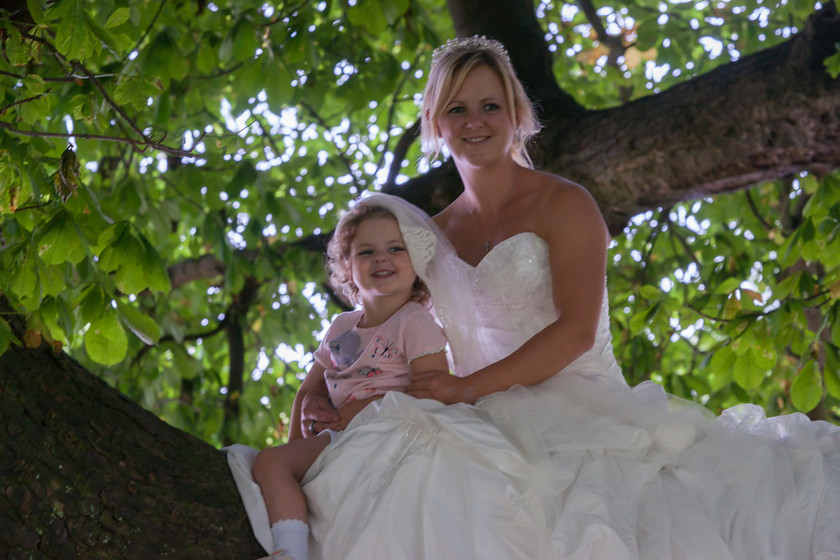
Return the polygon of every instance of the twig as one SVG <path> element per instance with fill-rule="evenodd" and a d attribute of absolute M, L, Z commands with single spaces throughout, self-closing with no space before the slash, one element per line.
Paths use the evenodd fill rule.
<path fill-rule="evenodd" d="M 744 191 L 748 203 L 752 211 L 755 216 L 766 230 L 769 231 L 773 229 L 772 225 L 768 223 L 760 213 L 750 193 L 749 189 Z"/>
<path fill-rule="evenodd" d="M 106 136 L 102 135 L 73 133 L 61 133 L 42 131 L 36 131 L 16 129 L 8 123 L 0 122 L 0 128 L 5 129 L 14 134 L 30 137 L 73 138 L 91 140 L 100 140 L 126 144 L 131 145 L 137 152 L 143 152 L 147 148 L 152 148 L 174 156 L 185 157 L 195 156 L 192 152 L 188 152 L 181 149 L 170 147 L 148 139 L 144 141 L 138 141 L 130 138 Z M 142 149 L 137 146 L 145 146 Z"/>
<path fill-rule="evenodd" d="M 419 134 L 421 121 L 418 119 L 404 132 L 397 144 L 393 152 L 393 159 L 384 186 L 392 186 L 394 183 L 399 172 L 401 164 L 409 148 Z"/>
<path fill-rule="evenodd" d="M 0 108 L 0 116 L 6 111 L 14 106 L 35 100 L 45 95 L 52 90 L 48 90 L 43 93 L 27 98 L 16 101 L 4 107 Z"/>
<path fill-rule="evenodd" d="M 608 47 L 610 53 L 608 59 L 610 65 L 617 66 L 617 61 L 618 57 L 624 54 L 625 50 L 621 37 L 609 35 L 603 25 L 597 13 L 597 10 L 591 0 L 577 0 L 577 3 L 592 26 L 600 43 Z"/>
<path fill-rule="evenodd" d="M 134 46 L 129 52 L 129 53 L 137 50 L 142 43 L 148 35 L 156 22 L 162 10 L 166 3 L 166 0 L 161 0 L 157 11 L 151 21 L 149 25 L 146 29 L 143 34 Z"/>
<path fill-rule="evenodd" d="M 377 171 L 381 168 L 385 157 L 388 151 L 391 137 L 390 132 L 393 123 L 397 102 L 397 98 L 408 78 L 413 72 L 419 61 L 420 55 L 418 54 L 407 71 L 403 73 L 399 82 L 391 99 L 391 103 L 389 108 L 386 129 L 389 133 L 377 167 Z M 395 176 L 394 167 L 395 163 L 398 166 L 402 158 L 398 161 L 394 153 L 394 158 L 385 184 L 389 185 L 393 180 L 391 175 Z M 405 138 L 405 133 L 400 139 Z M 405 150 L 408 150 L 406 145 Z M 411 139 L 413 142 L 413 135 Z"/>
<path fill-rule="evenodd" d="M 336 149 L 336 151 L 342 161 L 346 167 L 356 189 L 361 192 L 363 189 L 353 171 L 352 164 L 349 160 L 346 155 L 333 140 L 332 142 Z M 301 106 L 309 112 L 312 116 L 325 130 L 329 130 L 329 126 L 312 107 L 305 103 L 301 103 Z"/>

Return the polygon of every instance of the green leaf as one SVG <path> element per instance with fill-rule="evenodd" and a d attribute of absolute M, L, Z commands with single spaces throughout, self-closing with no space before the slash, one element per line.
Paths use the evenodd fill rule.
<path fill-rule="evenodd" d="M 823 373 L 826 389 L 828 394 L 835 398 L 840 399 L 840 356 L 837 349 L 831 345 L 825 345 L 826 354 L 825 367 Z"/>
<path fill-rule="evenodd" d="M 73 328 L 75 324 L 73 319 L 64 302 L 60 297 L 51 297 L 49 296 L 44 298 L 38 311 L 42 321 L 50 333 L 53 338 L 60 338 L 71 339 L 74 333 Z"/>
<path fill-rule="evenodd" d="M 42 77 L 35 74 L 28 74 L 23 81 L 25 93 L 30 96 L 40 95 L 46 91 L 46 84 Z"/>
<path fill-rule="evenodd" d="M 25 66 L 32 59 L 32 53 L 30 47 L 23 39 L 19 31 L 11 24 L 5 27 L 5 30 L 8 34 L 3 47 L 5 56 L 12 65 L 20 67 Z"/>
<path fill-rule="evenodd" d="M 126 334 L 118 319 L 115 311 L 112 307 L 108 306 L 100 317 L 92 321 L 84 337 L 85 349 L 92 360 L 104 365 L 112 365 L 118 363 L 124 359 L 127 349 L 127 339 Z"/>
<path fill-rule="evenodd" d="M 715 287 L 714 294 L 729 294 L 738 289 L 743 281 L 742 279 L 735 277 L 730 277 L 725 280 Z"/>
<path fill-rule="evenodd" d="M 43 4 L 42 0 L 26 0 L 27 9 L 31 17 L 34 22 L 39 24 L 44 21 L 44 11 Z"/>
<path fill-rule="evenodd" d="M 165 267 L 157 252 L 142 235 L 135 231 L 128 222 L 124 222 L 112 228 L 113 237 L 99 256 L 99 264 L 103 271 L 115 273 L 115 283 L 120 291 L 127 294 L 137 294 L 148 288 L 166 292 L 170 290 L 170 281 Z"/>
<path fill-rule="evenodd" d="M 143 270 L 147 286 L 151 289 L 166 293 L 171 290 L 171 280 L 165 264 L 157 251 L 144 236 L 140 236 L 144 248 L 143 257 Z"/>
<path fill-rule="evenodd" d="M 195 379 L 201 369 L 200 363 L 187 353 L 182 346 L 178 345 L 172 345 L 173 363 L 180 376 L 185 379 Z"/>
<path fill-rule="evenodd" d="M 216 67 L 218 62 L 216 50 L 209 44 L 205 43 L 201 43 L 198 47 L 196 55 L 196 68 L 202 73 L 207 74 L 213 71 Z"/>
<path fill-rule="evenodd" d="M 82 294 L 80 298 L 79 307 L 80 316 L 83 323 L 91 322 L 102 314 L 106 304 L 105 294 L 100 286 L 95 284 L 89 286 Z"/>
<path fill-rule="evenodd" d="M 762 367 L 760 358 L 756 356 L 756 353 L 752 348 L 737 357 L 734 364 L 734 379 L 739 386 L 746 390 L 756 389 L 761 385 L 766 375 L 767 371 Z"/>
<path fill-rule="evenodd" d="M 257 49 L 259 45 L 255 26 L 244 20 L 240 20 L 234 28 L 233 36 L 232 55 L 235 60 L 251 60 L 255 57 Z"/>
<path fill-rule="evenodd" d="M 27 251 L 25 257 L 22 262 L 18 262 L 12 271 L 10 286 L 11 291 L 17 295 L 20 299 L 24 300 L 36 297 L 38 285 L 36 270 L 36 266 L 31 252 Z"/>
<path fill-rule="evenodd" d="M 129 104 L 140 110 L 144 109 L 147 105 L 147 98 L 160 94 L 160 88 L 148 80 L 140 78 L 136 78 L 123 76 L 118 83 L 114 93 L 114 98 L 117 103 L 124 104 Z"/>
<path fill-rule="evenodd" d="M 119 26 L 125 23 L 129 19 L 130 13 L 129 8 L 125 7 L 120 7 L 115 10 L 109 17 L 104 26 L 106 30 L 107 29 L 111 29 Z"/>
<path fill-rule="evenodd" d="M 118 309 L 122 315 L 124 321 L 131 331 L 142 341 L 148 345 L 154 345 L 160 340 L 160 329 L 153 319 L 140 311 L 134 306 L 122 302 L 118 302 Z"/>
<path fill-rule="evenodd" d="M 366 28 L 371 34 L 376 35 L 384 32 L 388 26 L 388 22 L 384 12 L 382 4 L 379 0 L 368 0 L 359 2 L 354 6 L 348 8 L 347 14 L 350 22 L 357 26 Z"/>
<path fill-rule="evenodd" d="M 86 255 L 86 245 L 72 219 L 66 212 L 61 211 L 52 218 L 38 238 L 38 250 L 43 261 L 49 265 L 55 265 L 67 262 L 78 264 Z"/>
<path fill-rule="evenodd" d="M 133 46 L 133 42 L 126 34 L 122 33 L 113 34 L 104 27 L 100 26 L 97 22 L 88 16 L 86 16 L 87 22 L 92 33 L 105 44 L 110 46 L 117 52 L 122 52 L 126 51 Z"/>
<path fill-rule="evenodd" d="M 294 89 L 291 84 L 292 78 L 291 76 L 281 61 L 275 58 L 264 56 L 262 78 L 262 83 L 269 101 L 272 107 L 280 107 L 291 103 L 294 93 Z"/>
<path fill-rule="evenodd" d="M 641 297 L 648 300 L 660 300 L 663 296 L 663 292 L 658 288 L 654 286 L 650 285 L 643 285 L 639 290 Z"/>
<path fill-rule="evenodd" d="M 6 352 L 6 351 L 12 343 L 19 345 L 21 344 L 20 340 L 14 335 L 10 326 L 1 316 L 0 319 L 0 355 Z"/>
<path fill-rule="evenodd" d="M 57 50 L 68 59 L 84 61 L 94 54 L 96 47 L 95 41 L 87 22 L 81 0 L 63 0 L 62 4 L 67 5 L 60 20 L 56 34 L 55 45 Z"/>
<path fill-rule="evenodd" d="M 63 267 L 56 265 L 40 265 L 38 271 L 44 297 L 45 296 L 55 296 L 60 294 L 66 289 L 65 274 Z"/>
<path fill-rule="evenodd" d="M 728 346 L 724 346 L 716 351 L 709 362 L 709 372 L 710 370 L 709 385 L 713 391 L 718 391 L 729 385 L 733 377 L 737 356 Z"/>
<path fill-rule="evenodd" d="M 814 360 L 809 360 L 798 373 L 793 381 L 791 388 L 791 399 L 795 407 L 802 412 L 807 412 L 815 408 L 819 403 L 823 396 L 823 391 L 821 378 L 819 368 Z"/>

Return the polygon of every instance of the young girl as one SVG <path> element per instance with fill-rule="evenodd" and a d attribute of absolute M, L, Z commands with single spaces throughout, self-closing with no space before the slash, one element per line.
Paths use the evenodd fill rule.
<path fill-rule="evenodd" d="M 445 351 L 446 339 L 426 308 L 429 298 L 426 286 L 416 275 L 395 217 L 383 207 L 361 202 L 342 218 L 327 249 L 331 282 L 336 289 L 361 308 L 338 316 L 328 330 L 318 350 L 308 378 L 324 378 L 330 400 L 340 416 L 338 421 L 320 428 L 319 437 L 300 439 L 260 452 L 253 465 L 253 477 L 260 486 L 267 508 L 275 552 L 268 558 L 277 559 L 306 560 L 308 556 L 307 504 L 300 482 L 317 457 L 366 405 L 392 390 L 403 391 L 410 384 L 410 374 L 437 371 L 448 372 Z"/>

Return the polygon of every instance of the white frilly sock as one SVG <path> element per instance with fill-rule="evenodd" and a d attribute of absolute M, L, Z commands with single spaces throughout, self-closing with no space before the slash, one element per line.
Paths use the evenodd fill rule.
<path fill-rule="evenodd" d="M 305 522 L 297 519 L 282 519 L 273 524 L 270 529 L 272 535 L 274 547 L 274 551 L 282 551 L 294 560 L 308 560 L 308 549 L 309 527 Z"/>

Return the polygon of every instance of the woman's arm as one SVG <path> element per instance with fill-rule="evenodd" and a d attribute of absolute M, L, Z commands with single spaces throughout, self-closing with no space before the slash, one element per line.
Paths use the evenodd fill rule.
<path fill-rule="evenodd" d="M 472 402 L 483 396 L 507 389 L 516 384 L 533 385 L 548 379 L 592 347 L 596 335 L 605 288 L 606 268 L 606 253 L 609 236 L 599 209 L 590 195 L 580 187 L 567 183 L 551 186 L 534 207 L 528 221 L 533 223 L 535 232 L 548 242 L 553 296 L 557 319 L 534 336 L 509 356 L 466 377 L 460 378 L 433 374 L 417 376 L 408 391 L 413 396 L 440 400 L 445 403 Z"/>
<path fill-rule="evenodd" d="M 302 424 L 310 424 L 313 420 L 323 423 L 328 423 L 338 421 L 338 416 L 329 398 L 324 377 L 324 367 L 316 361 L 311 367 L 296 394 L 291 413 L 289 436 L 290 441 L 315 434 L 310 431 L 310 427 Z"/>

